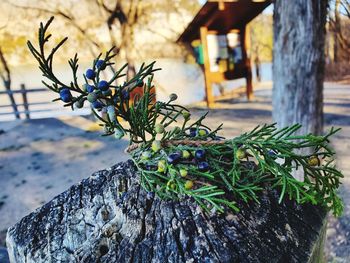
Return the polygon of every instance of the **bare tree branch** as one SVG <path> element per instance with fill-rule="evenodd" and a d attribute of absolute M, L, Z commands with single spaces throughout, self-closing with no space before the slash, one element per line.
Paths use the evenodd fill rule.
<path fill-rule="evenodd" d="M 341 1 L 341 3 L 340 3 L 343 8 L 345 12 L 349 19 L 350 17 L 350 2 L 346 1 Z"/>
<path fill-rule="evenodd" d="M 0 48 L 0 61 L 2 66 L 4 70 L 2 71 L 0 71 L 1 75 L 1 77 L 4 83 L 6 88 L 9 87 L 11 87 L 11 73 L 6 60 L 3 53 L 1 46 Z"/>
<path fill-rule="evenodd" d="M 76 21 L 74 17 L 69 15 L 58 9 L 56 10 L 51 10 L 46 8 L 40 7 L 30 6 L 26 6 L 15 4 L 9 1 L 6 1 L 7 3 L 16 8 L 27 10 L 29 9 L 54 15 L 59 16 L 66 20 L 67 21 L 74 27 L 94 46 L 98 49 L 100 49 L 101 45 L 97 42 L 87 33 L 86 29 L 82 28 Z M 93 49 L 91 48 L 90 47 L 90 52 L 94 55 L 96 55 Z"/>

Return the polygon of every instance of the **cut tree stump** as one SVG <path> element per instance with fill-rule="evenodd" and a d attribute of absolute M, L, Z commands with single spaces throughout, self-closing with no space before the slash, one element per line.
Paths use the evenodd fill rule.
<path fill-rule="evenodd" d="M 151 195 L 142 189 L 138 182 L 139 176 L 132 162 L 118 164 L 107 170 L 99 171 L 56 197 L 48 203 L 27 216 L 7 231 L 7 246 L 11 262 L 106 262 L 110 263 L 115 262 L 231 262 L 322 262 L 321 257 L 325 230 L 326 212 L 320 207 L 309 205 L 298 205 L 291 200 L 278 205 L 278 193 L 274 191 L 264 191 L 260 197 L 260 203 L 239 204 L 241 211 L 235 214 L 212 215 L 204 214 L 194 201 L 187 199 L 180 201 L 165 201 Z"/>

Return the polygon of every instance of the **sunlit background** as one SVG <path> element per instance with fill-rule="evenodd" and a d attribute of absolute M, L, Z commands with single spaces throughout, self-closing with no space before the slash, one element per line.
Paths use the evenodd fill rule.
<path fill-rule="evenodd" d="M 51 29 L 54 44 L 66 36 L 70 38 L 57 55 L 54 66 L 58 77 L 68 83 L 72 77 L 67 61 L 78 52 L 80 65 L 79 72 L 81 77 L 97 55 L 115 46 L 118 53 L 115 61 L 117 67 L 127 63 L 137 68 L 144 62 L 155 61 L 162 70 L 156 73 L 154 80 L 157 100 L 166 100 L 171 93 L 179 94 L 179 103 L 190 106 L 196 116 L 206 111 L 205 94 L 205 82 L 203 70 L 187 47 L 177 41 L 206 0 L 175 0 L 171 1 L 157 0 L 120 1 L 110 0 L 35 0 L 1 0 L 0 5 L 0 184 L 0 246 L 5 246 L 4 240 L 7 228 L 34 209 L 49 201 L 53 197 L 97 170 L 103 169 L 128 158 L 124 151 L 128 140 L 117 141 L 113 138 L 99 138 L 100 131 L 88 105 L 81 109 L 72 111 L 68 108 L 63 108 L 60 102 L 50 103 L 57 95 L 43 88 L 42 78 L 36 62 L 27 49 L 26 40 L 36 41 L 38 24 L 55 16 Z M 348 178 L 350 174 L 350 112 L 350 5 L 348 0 L 334 0 L 329 3 L 325 49 L 326 68 L 325 75 L 324 106 L 326 129 L 331 126 L 343 127 L 343 132 L 333 140 L 338 154 L 339 164 L 346 177 L 341 192 L 346 204 L 346 214 L 339 219 L 330 218 L 326 248 L 326 257 L 329 262 L 350 262 L 350 182 Z M 235 136 L 259 124 L 272 121 L 271 113 L 272 107 L 271 98 L 273 81 L 272 62 L 273 40 L 273 5 L 271 5 L 248 24 L 250 45 L 248 55 L 252 64 L 254 99 L 248 102 L 241 90 L 246 84 L 245 79 L 226 81 L 214 86 L 215 104 L 209 116 L 209 126 L 224 122 L 225 136 Z"/>

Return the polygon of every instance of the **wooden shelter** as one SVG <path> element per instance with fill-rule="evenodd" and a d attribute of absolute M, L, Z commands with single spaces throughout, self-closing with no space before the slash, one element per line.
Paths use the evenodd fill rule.
<path fill-rule="evenodd" d="M 246 78 L 247 83 L 246 88 L 247 99 L 251 99 L 253 94 L 251 66 L 248 54 L 250 44 L 247 24 L 264 10 L 272 2 L 268 0 L 209 0 L 203 6 L 179 38 L 178 42 L 185 44 L 195 55 L 197 63 L 201 65 L 205 75 L 206 99 L 209 108 L 214 102 L 214 98 L 212 90 L 213 83 L 219 83 L 227 80 L 231 80 L 241 78 Z"/>

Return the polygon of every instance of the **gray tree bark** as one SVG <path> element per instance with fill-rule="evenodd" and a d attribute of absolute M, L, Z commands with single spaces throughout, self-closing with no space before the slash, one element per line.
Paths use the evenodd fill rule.
<path fill-rule="evenodd" d="M 274 39 L 273 62 L 273 117 L 280 128 L 291 124 L 298 123 L 304 125 L 299 133 L 313 133 L 318 134 L 322 133 L 323 127 L 323 93 L 324 59 L 325 29 L 328 0 L 275 0 L 274 11 Z"/>
<path fill-rule="evenodd" d="M 51 201 L 24 218 L 8 230 L 7 243 L 11 263 L 84 262 L 109 262 L 140 262 L 144 263 L 193 262 L 221 263 L 244 262 L 284 262 L 320 262 L 325 222 L 325 212 L 322 208 L 307 204 L 298 206 L 293 200 L 278 204 L 278 194 L 274 191 L 264 191 L 260 197 L 260 203 L 238 204 L 242 212 L 210 215 L 206 214 L 190 199 L 178 201 L 165 201 L 148 194 L 139 186 L 139 175 L 131 161 L 119 164 L 107 170 L 100 171 L 56 197 Z"/>

